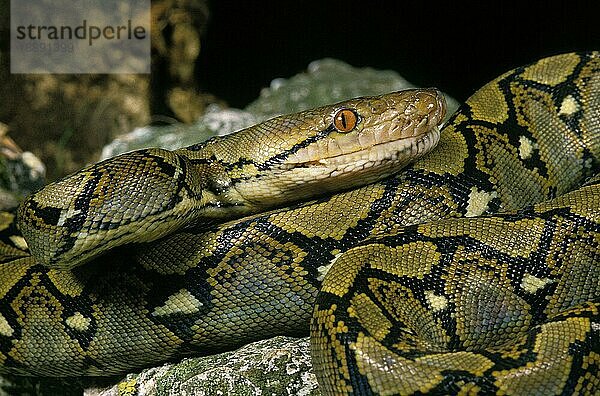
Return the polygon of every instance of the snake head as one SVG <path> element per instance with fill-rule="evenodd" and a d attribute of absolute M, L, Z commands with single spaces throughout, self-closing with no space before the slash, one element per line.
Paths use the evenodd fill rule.
<path fill-rule="evenodd" d="M 439 137 L 438 125 L 442 123 L 446 112 L 446 102 L 441 92 L 436 89 L 408 89 L 379 96 L 358 98 L 319 108 L 272 119 L 252 128 L 248 133 L 230 137 L 226 146 L 216 147 L 215 155 L 229 171 L 232 182 L 229 197 L 243 204 L 260 208 L 281 205 L 374 182 L 397 172 L 403 167 L 430 151 L 437 144 Z"/>

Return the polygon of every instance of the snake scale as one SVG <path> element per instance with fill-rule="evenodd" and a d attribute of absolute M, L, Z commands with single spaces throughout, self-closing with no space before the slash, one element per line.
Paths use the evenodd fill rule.
<path fill-rule="evenodd" d="M 160 208 L 175 209 L 182 198 L 198 197 L 199 206 L 182 208 L 181 213 L 198 212 L 202 220 L 179 219 L 163 232 L 153 231 L 152 225 L 164 221 L 150 209 L 140 240 L 113 232 L 117 217 L 97 228 L 113 249 L 98 257 L 97 242 L 78 244 L 85 216 L 93 205 L 81 206 L 78 197 L 110 197 L 111 185 L 102 181 L 106 174 L 119 181 L 118 173 L 105 164 L 95 179 L 88 170 L 73 176 L 84 181 L 67 194 L 63 213 L 42 207 L 51 199 L 40 194 L 22 205 L 19 218 L 24 235 L 36 227 L 66 227 L 67 231 L 55 238 L 32 233 L 26 237 L 38 260 L 31 255 L 16 227 L 14 215 L 3 212 L 0 230 L 0 372 L 27 375 L 64 376 L 116 374 L 189 354 L 204 354 L 279 334 L 304 335 L 310 330 L 313 361 L 324 394 L 592 394 L 600 392 L 600 270 L 600 176 L 596 176 L 600 157 L 600 52 L 560 54 L 508 72 L 476 91 L 442 129 L 438 146 L 396 175 L 389 166 L 362 187 L 351 175 L 338 191 L 303 203 L 220 223 L 222 207 L 242 215 L 260 210 L 270 194 L 252 198 L 250 208 L 238 203 L 250 193 L 226 194 L 239 183 L 251 185 L 275 164 L 277 153 L 256 151 L 249 161 L 226 160 L 227 179 L 214 166 L 213 156 L 193 157 L 207 145 L 191 146 L 188 163 L 177 156 L 168 166 L 155 159 L 169 157 L 164 152 L 142 152 L 142 162 L 155 155 L 146 171 L 168 174 L 177 187 Z M 294 161 L 306 170 L 322 164 L 296 141 L 331 133 L 343 135 L 367 123 L 359 99 L 321 113 L 313 133 L 284 142 L 275 150 L 294 151 Z M 426 113 L 440 101 L 428 90 L 425 106 L 404 103 L 401 113 Z M 254 141 L 260 145 L 268 134 L 253 135 L 225 150 L 235 157 Z M 320 183 L 309 190 L 291 189 L 309 197 L 338 188 Z M 193 181 L 186 170 L 195 167 L 214 178 Z M 286 196 L 267 205 L 279 206 L 294 199 Z M 196 182 L 202 189 L 178 188 Z M 146 208 L 142 202 L 132 214 Z"/>

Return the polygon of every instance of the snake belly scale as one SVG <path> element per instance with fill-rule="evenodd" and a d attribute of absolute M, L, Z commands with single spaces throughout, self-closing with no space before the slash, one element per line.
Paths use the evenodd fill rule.
<path fill-rule="evenodd" d="M 597 176 L 600 156 L 600 53 L 590 52 L 555 56 L 509 71 L 478 90 L 443 127 L 438 147 L 402 171 L 360 188 L 351 182 L 340 191 L 307 202 L 201 228 L 170 232 L 136 250 L 118 247 L 74 269 L 63 254 L 48 268 L 39 262 L 53 262 L 52 255 L 36 259 L 27 251 L 10 214 L 4 214 L 1 230 L 0 303 L 0 371 L 28 375 L 64 376 L 113 374 L 194 353 L 206 353 L 278 334 L 306 335 L 310 321 L 313 363 L 325 394 L 593 394 L 599 392 L 600 272 L 600 189 Z M 354 122 L 351 114 L 338 116 L 326 122 L 343 129 Z M 42 222 L 38 203 L 23 207 Z M 219 188 L 208 188 L 212 195 L 201 202 L 213 202 Z"/>

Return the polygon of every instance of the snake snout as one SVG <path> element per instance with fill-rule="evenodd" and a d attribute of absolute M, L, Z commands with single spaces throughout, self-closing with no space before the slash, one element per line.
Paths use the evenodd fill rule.
<path fill-rule="evenodd" d="M 400 114 L 392 130 L 402 130 L 400 137 L 415 137 L 424 135 L 441 124 L 446 114 L 446 101 L 442 93 L 437 88 L 428 88 L 424 89 L 414 90 L 409 99 L 400 104 Z"/>
<path fill-rule="evenodd" d="M 429 88 L 429 89 L 417 91 L 413 100 L 406 108 L 404 112 L 406 116 L 411 117 L 427 119 L 427 123 L 429 127 L 435 126 L 439 125 L 446 115 L 446 101 L 444 96 L 437 88 Z"/>

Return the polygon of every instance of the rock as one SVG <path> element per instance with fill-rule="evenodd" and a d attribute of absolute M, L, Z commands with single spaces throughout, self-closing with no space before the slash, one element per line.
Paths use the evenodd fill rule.
<path fill-rule="evenodd" d="M 140 373 L 128 375 L 119 384 L 103 389 L 89 389 L 84 393 L 88 396 L 112 396 L 128 394 L 141 396 L 156 395 L 180 395 L 184 394 L 201 396 L 218 395 L 293 395 L 306 396 L 319 395 L 316 379 L 311 369 L 308 338 L 273 337 L 274 338 L 249 344 L 235 351 L 223 353 L 206 357 L 185 359 L 178 364 L 169 364 L 154 368 L 144 370 Z"/>

